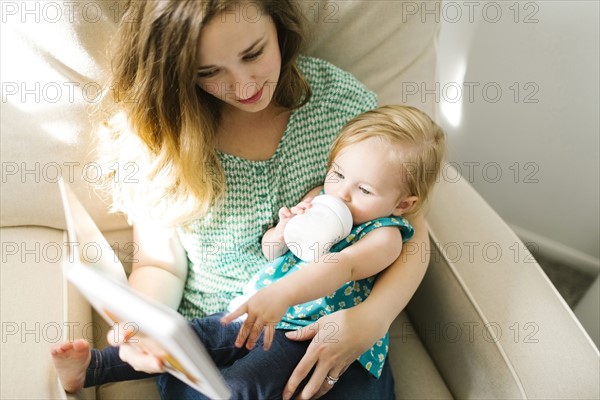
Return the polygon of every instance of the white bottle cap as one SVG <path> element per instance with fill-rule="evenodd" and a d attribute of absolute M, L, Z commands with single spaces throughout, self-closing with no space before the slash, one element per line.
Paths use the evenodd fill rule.
<path fill-rule="evenodd" d="M 349 235 L 353 225 L 351 212 L 343 201 L 335 196 L 327 195 L 319 195 L 312 202 L 312 206 L 302 214 L 295 216 L 289 221 L 284 230 L 284 239 L 290 251 L 299 258 L 305 261 L 315 261 L 321 256 L 329 251 L 331 247 Z"/>
<path fill-rule="evenodd" d="M 337 197 L 332 195 L 323 194 L 314 198 L 312 201 L 312 204 L 322 204 L 326 205 L 332 209 L 339 218 L 343 228 L 343 232 L 342 238 L 344 238 L 350 234 L 353 224 L 352 216 L 350 211 L 344 202 L 344 201 Z"/>

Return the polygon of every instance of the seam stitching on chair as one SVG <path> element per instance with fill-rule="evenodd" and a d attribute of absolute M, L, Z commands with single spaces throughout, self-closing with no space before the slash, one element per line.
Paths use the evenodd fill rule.
<path fill-rule="evenodd" d="M 451 273 L 459 285 L 477 314 L 485 323 L 486 330 L 490 333 L 490 329 L 488 328 L 489 322 L 486 316 L 477 302 L 471 293 L 463 279 L 459 275 L 454 265 L 446 256 L 443 252 L 439 253 L 444 260 L 446 265 L 448 265 Z M 494 342 L 494 344 L 508 367 L 508 369 L 513 377 L 521 394 L 524 399 L 528 399 L 527 393 L 510 359 L 498 341 Z M 435 235 L 430 230 L 429 234 L 434 243 L 439 243 L 436 239 Z"/>

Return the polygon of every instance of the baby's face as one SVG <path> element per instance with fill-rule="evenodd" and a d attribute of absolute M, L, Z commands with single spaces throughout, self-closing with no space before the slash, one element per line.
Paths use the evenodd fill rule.
<path fill-rule="evenodd" d="M 335 159 L 327 175 L 324 186 L 324 190 L 326 194 L 337 196 L 344 201 L 352 213 L 354 226 L 373 219 L 401 214 L 398 208 L 402 201 L 403 176 L 399 167 L 398 152 L 391 149 L 389 144 L 376 138 L 370 138 L 343 148 Z"/>

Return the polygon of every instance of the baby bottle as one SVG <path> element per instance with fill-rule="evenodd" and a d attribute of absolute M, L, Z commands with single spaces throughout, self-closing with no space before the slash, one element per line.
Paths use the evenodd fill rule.
<path fill-rule="evenodd" d="M 352 228 L 352 216 L 348 208 L 342 200 L 334 196 L 325 194 L 315 197 L 312 201 L 312 206 L 303 213 L 295 216 L 288 222 L 284 230 L 284 240 L 290 251 L 300 259 L 307 262 L 316 261 L 324 254 L 328 252 L 332 246 L 349 235 Z"/>

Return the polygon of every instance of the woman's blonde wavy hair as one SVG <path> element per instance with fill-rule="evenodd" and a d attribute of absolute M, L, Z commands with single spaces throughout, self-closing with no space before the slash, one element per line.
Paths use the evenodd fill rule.
<path fill-rule="evenodd" d="M 245 0 L 150 0 L 146 1 L 130 1 L 120 22 L 113 59 L 110 92 L 112 96 L 109 117 L 101 130 L 104 141 L 102 161 L 111 172 L 105 180 L 112 190 L 113 210 L 123 211 L 132 219 L 148 217 L 173 224 L 181 224 L 203 215 L 221 198 L 225 190 L 225 178 L 217 151 L 215 133 L 220 117 L 222 102 L 205 92 L 195 83 L 198 54 L 198 42 L 201 30 L 211 19 L 224 11 L 239 12 Z M 290 109 L 300 107 L 308 101 L 311 95 L 310 88 L 296 65 L 296 60 L 305 42 L 306 33 L 302 14 L 292 0 L 252 0 L 252 6 L 258 5 L 276 24 L 282 61 L 280 77 L 273 98 L 274 104 Z"/>
<path fill-rule="evenodd" d="M 416 108 L 408 106 L 388 105 L 361 114 L 350 121 L 343 127 L 340 134 L 333 144 L 329 154 L 328 170 L 334 165 L 334 160 L 341 151 L 348 146 L 362 141 L 369 138 L 376 137 L 384 140 L 397 155 L 398 167 L 402 169 L 403 182 L 398 183 L 407 189 L 403 196 L 416 196 L 419 200 L 403 215 L 411 215 L 421 211 L 425 204 L 432 188 L 437 181 L 446 152 L 446 141 L 444 132 L 428 115 Z"/>

